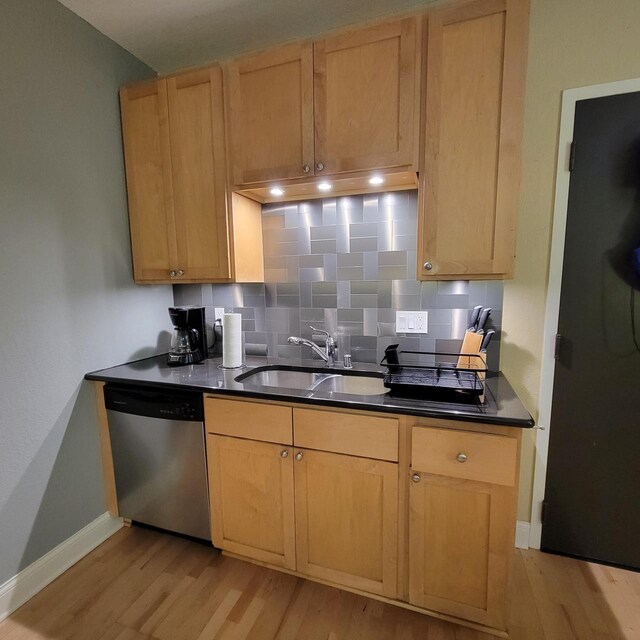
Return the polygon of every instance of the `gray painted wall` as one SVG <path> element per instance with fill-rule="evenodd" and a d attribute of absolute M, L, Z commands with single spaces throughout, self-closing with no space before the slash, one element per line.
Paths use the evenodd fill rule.
<path fill-rule="evenodd" d="M 0 573 L 1 584 L 105 511 L 95 416 L 90 385 L 82 381 L 84 372 L 155 353 L 167 343 L 163 330 L 169 327 L 166 309 L 173 301 L 170 287 L 137 287 L 132 280 L 117 89 L 123 83 L 151 75 L 152 71 L 54 0 L 0 0 Z"/>
<path fill-rule="evenodd" d="M 175 304 L 198 304 L 207 307 L 208 324 L 213 322 L 216 306 L 242 313 L 245 344 L 267 344 L 269 355 L 286 358 L 311 357 L 309 348 L 286 344 L 290 334 L 313 338 L 309 325 L 327 330 L 338 337 L 339 355 L 351 353 L 354 362 L 380 362 L 387 346 L 398 341 L 405 350 L 459 352 L 471 309 L 476 305 L 490 306 L 494 310 L 487 326 L 498 330 L 488 352 L 488 363 L 491 368 L 498 369 L 503 285 L 501 281 L 418 282 L 415 277 L 417 225 L 417 190 L 391 193 L 341 197 L 263 206 L 265 284 L 203 285 L 174 285 Z M 428 335 L 396 335 L 395 310 L 424 310 L 428 312 Z"/>

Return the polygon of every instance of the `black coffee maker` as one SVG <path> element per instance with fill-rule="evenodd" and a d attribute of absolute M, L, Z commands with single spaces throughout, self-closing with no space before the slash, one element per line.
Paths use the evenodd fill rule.
<path fill-rule="evenodd" d="M 167 362 L 168 366 L 178 366 L 199 363 L 208 357 L 205 316 L 205 307 L 185 306 L 180 307 L 170 307 L 168 310 L 174 329 L 171 340 L 171 346 Z"/>

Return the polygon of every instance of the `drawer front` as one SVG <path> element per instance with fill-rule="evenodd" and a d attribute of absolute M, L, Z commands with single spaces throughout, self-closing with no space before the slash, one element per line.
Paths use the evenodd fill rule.
<path fill-rule="evenodd" d="M 294 445 L 300 447 L 350 455 L 398 462 L 398 420 L 391 418 L 383 418 L 350 414 L 337 412 L 302 409 L 294 409 Z"/>
<path fill-rule="evenodd" d="M 210 397 L 205 397 L 204 401 L 205 413 L 205 425 L 207 433 L 211 433 L 260 441 L 293 445 L 292 430 L 292 409 L 288 407 L 263 403 L 232 400 Z"/>
<path fill-rule="evenodd" d="M 477 433 L 424 427 L 412 427 L 412 470 L 446 476 L 508 486 L 514 486 L 516 482 L 517 456 L 518 444 L 515 438 Z"/>

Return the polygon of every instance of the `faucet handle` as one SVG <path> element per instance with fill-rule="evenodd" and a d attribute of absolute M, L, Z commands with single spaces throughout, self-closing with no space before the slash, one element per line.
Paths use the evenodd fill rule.
<path fill-rule="evenodd" d="M 331 338 L 331 336 L 329 332 L 324 330 L 318 329 L 314 327 L 311 325 L 309 325 L 310 329 L 315 332 L 320 334 L 324 334 L 327 338 Z"/>

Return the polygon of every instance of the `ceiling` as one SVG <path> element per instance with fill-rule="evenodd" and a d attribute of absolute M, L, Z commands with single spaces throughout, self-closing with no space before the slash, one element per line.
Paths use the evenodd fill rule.
<path fill-rule="evenodd" d="M 434 0 L 91 0 L 58 0 L 65 6 L 160 73 L 229 57 L 241 52 L 255 50 L 277 43 L 314 36 L 337 27 L 409 10 L 429 3 Z"/>

